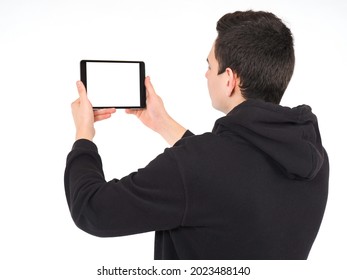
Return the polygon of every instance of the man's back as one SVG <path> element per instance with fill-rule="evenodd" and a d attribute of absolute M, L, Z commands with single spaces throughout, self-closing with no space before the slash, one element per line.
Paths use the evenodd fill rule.
<path fill-rule="evenodd" d="M 314 130 L 314 118 L 306 106 L 295 111 L 259 101 L 248 101 L 233 110 L 231 114 L 218 120 L 212 133 L 182 139 L 171 151 L 180 166 L 186 191 L 186 208 L 181 227 L 168 231 L 156 232 L 156 258 L 211 259 L 306 259 L 319 228 L 325 208 L 328 189 L 328 158 L 320 143 L 319 132 Z"/>

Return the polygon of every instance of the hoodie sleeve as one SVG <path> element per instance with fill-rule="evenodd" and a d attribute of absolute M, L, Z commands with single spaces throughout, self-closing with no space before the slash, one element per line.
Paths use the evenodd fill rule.
<path fill-rule="evenodd" d="M 119 236 L 151 231 L 172 229 L 181 225 L 185 210 L 185 192 L 177 164 L 169 149 L 149 163 L 146 167 L 128 175 L 120 180 L 116 179 L 106 182 L 104 176 L 102 168 L 102 162 L 95 144 L 87 140 L 79 140 L 74 143 L 72 150 L 67 158 L 64 181 L 67 201 L 73 220 L 79 228 L 93 235 L 104 237 Z"/>

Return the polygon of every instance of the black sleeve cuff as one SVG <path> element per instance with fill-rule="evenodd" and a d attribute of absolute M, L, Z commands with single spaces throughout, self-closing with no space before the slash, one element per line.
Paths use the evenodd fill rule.
<path fill-rule="evenodd" d="M 92 141 L 85 139 L 79 139 L 78 141 L 77 139 L 73 145 L 72 150 L 81 149 L 85 150 L 89 150 L 97 153 L 98 151 L 97 147 Z"/>

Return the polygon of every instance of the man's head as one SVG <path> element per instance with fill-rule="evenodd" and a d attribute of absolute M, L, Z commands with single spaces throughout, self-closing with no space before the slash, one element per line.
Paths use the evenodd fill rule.
<path fill-rule="evenodd" d="M 259 99 L 277 104 L 279 103 L 292 76 L 294 68 L 295 60 L 292 35 L 290 30 L 285 26 L 281 20 L 271 13 L 263 12 L 245 11 L 247 12 L 235 12 L 224 15 L 217 23 L 217 29 L 218 35 L 213 47 L 209 56 L 209 60 L 213 59 L 210 55 L 214 55 L 218 65 L 218 75 L 224 75 L 229 71 L 233 76 L 236 83 L 244 99 Z"/>

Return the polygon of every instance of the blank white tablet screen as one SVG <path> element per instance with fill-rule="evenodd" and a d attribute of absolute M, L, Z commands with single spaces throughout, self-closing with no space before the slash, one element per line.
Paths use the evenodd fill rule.
<path fill-rule="evenodd" d="M 91 101 L 93 107 L 131 107 L 140 106 L 141 103 L 140 98 L 140 67 L 139 63 L 113 62 L 87 62 L 86 64 L 87 88 L 89 100 Z"/>

